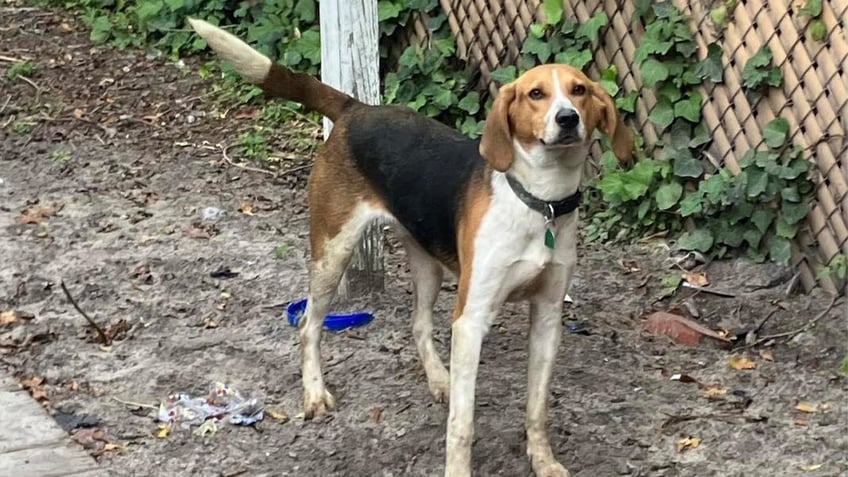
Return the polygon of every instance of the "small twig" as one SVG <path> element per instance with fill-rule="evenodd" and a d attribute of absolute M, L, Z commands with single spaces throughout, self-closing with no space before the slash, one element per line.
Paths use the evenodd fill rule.
<path fill-rule="evenodd" d="M 265 169 L 250 166 L 234 162 L 228 155 L 228 150 L 233 147 L 233 145 L 221 146 L 221 148 L 223 159 L 230 165 L 244 170 L 266 174 L 275 177 L 281 177 L 301 171 L 313 167 L 311 162 L 307 164 L 292 168 L 285 171 L 277 172 Z"/>
<path fill-rule="evenodd" d="M 2 114 L 4 112 L 12 97 L 11 95 L 8 95 L 5 102 L 4 103 L 0 109 L 0 114 Z"/>
<path fill-rule="evenodd" d="M 737 295 L 730 292 L 713 289 L 708 288 L 695 285 L 685 281 L 682 284 L 683 287 L 692 289 L 700 292 L 712 294 L 719 296 L 731 298 L 735 298 Z"/>
<path fill-rule="evenodd" d="M 27 83 L 32 87 L 38 92 L 40 93 L 43 89 L 30 79 L 25 76 L 21 75 L 17 75 L 16 78 L 21 80 Z"/>
<path fill-rule="evenodd" d="M 340 359 L 331 363 L 328 364 L 323 368 L 328 369 L 344 362 L 350 359 L 354 356 L 355 352 L 352 352 Z"/>
<path fill-rule="evenodd" d="M 233 145 L 228 145 L 221 148 L 223 158 L 229 165 L 245 170 L 262 173 L 267 175 L 276 176 L 275 172 L 264 169 L 257 168 L 233 162 L 231 158 L 228 156 L 227 152 Z"/>
<path fill-rule="evenodd" d="M 79 307 L 79 306 L 68 290 L 62 279 L 60 285 L 67 298 L 73 306 L 88 322 L 95 330 L 101 339 L 104 346 L 111 346 L 111 341 L 101 327 Z"/>
<path fill-rule="evenodd" d="M 123 400 L 113 396 L 110 396 L 113 400 L 127 406 L 146 408 L 156 410 L 160 408 L 157 406 L 130 401 Z"/>
<path fill-rule="evenodd" d="M 839 296 L 835 295 L 827 307 L 815 317 L 802 326 L 794 330 L 786 332 L 765 336 L 747 347 L 755 347 L 761 344 L 780 338 L 786 338 L 785 343 L 789 342 L 792 339 L 799 334 L 811 328 L 831 310 L 838 300 Z"/>
<path fill-rule="evenodd" d="M 308 163 L 308 164 L 303 165 L 289 169 L 279 174 L 279 176 L 283 176 L 287 175 L 307 169 L 311 168 L 313 164 L 312 163 Z"/>
<path fill-rule="evenodd" d="M 26 60 L 22 58 L 18 58 L 2 55 L 0 55 L 0 61 L 5 62 L 14 63 L 18 63 Z"/>

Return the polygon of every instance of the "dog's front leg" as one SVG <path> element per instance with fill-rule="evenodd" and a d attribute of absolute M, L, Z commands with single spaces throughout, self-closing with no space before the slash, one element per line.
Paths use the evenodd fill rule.
<path fill-rule="evenodd" d="M 483 338 L 488 330 L 489 317 L 471 312 L 466 308 L 462 315 L 452 324 L 452 336 L 450 366 L 450 400 L 446 442 L 446 458 L 445 477 L 471 477 L 471 451 L 474 429 L 475 386 Z"/>
<path fill-rule="evenodd" d="M 531 326 L 529 336 L 528 387 L 527 413 L 526 417 L 527 453 L 536 477 L 568 477 L 569 473 L 554 457 L 548 435 L 547 422 L 549 390 L 554 362 L 557 354 L 562 332 L 561 314 L 562 310 L 562 298 L 537 297 L 531 300 L 530 311 Z M 554 297 L 560 297 L 555 292 Z"/>

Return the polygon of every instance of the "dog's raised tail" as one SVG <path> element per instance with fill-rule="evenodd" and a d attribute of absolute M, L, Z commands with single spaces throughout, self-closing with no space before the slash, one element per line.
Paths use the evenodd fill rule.
<path fill-rule="evenodd" d="M 189 22 L 194 30 L 199 34 L 218 55 L 231 64 L 238 73 L 247 81 L 258 86 L 271 96 L 279 97 L 301 103 L 305 108 L 318 112 L 334 121 L 351 105 L 358 103 L 356 99 L 321 82 L 310 75 L 295 72 L 275 63 L 271 59 L 257 51 L 237 37 L 205 21 L 189 18 Z"/>

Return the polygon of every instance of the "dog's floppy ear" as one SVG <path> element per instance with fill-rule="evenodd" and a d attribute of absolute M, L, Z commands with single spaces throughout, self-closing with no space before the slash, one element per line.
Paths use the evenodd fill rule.
<path fill-rule="evenodd" d="M 514 160 L 514 153 L 509 115 L 509 109 L 515 98 L 515 88 L 513 84 L 508 84 L 501 87 L 492 109 L 487 117 L 482 136 L 479 149 L 480 153 L 490 166 L 496 170 L 502 172 L 508 170 Z"/>
<path fill-rule="evenodd" d="M 605 134 L 610 136 L 613 152 L 620 161 L 627 161 L 633 157 L 634 147 L 634 141 L 631 133 L 619 114 L 613 99 L 597 84 L 593 86 L 593 95 L 598 99 L 601 106 L 601 113 L 598 128 Z"/>

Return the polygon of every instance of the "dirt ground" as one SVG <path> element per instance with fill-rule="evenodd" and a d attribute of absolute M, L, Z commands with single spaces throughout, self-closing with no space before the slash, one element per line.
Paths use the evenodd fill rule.
<path fill-rule="evenodd" d="M 20 379 L 45 378 L 35 394 L 54 415 L 92 416 L 111 439 L 127 447 L 98 453 L 99 462 L 117 476 L 441 476 L 446 408 L 432 403 L 410 334 L 410 285 L 401 250 L 392 249 L 387 261 L 387 291 L 366 301 L 377 319 L 354 332 L 323 335 L 326 377 L 340 409 L 325 419 L 305 422 L 298 417 L 300 398 L 297 335 L 283 317 L 283 304 L 306 294 L 308 249 L 304 170 L 276 178 L 227 165 L 217 145 L 235 142 L 251 119 L 218 119 L 205 82 L 190 72 L 198 62 L 187 58 L 187 71 L 139 51 L 116 51 L 90 43 L 82 25 L 59 13 L 0 8 L 0 56 L 30 59 L 37 67 L 27 81 L 4 79 L 11 62 L 0 59 L 0 265 L 0 309 L 30 312 L 32 319 L 0 326 L 0 366 Z M 755 325 L 771 313 L 760 336 L 795 330 L 825 311 L 832 298 L 821 293 L 785 296 L 790 271 L 735 260 L 702 266 L 714 287 L 736 293 L 733 299 L 683 289 L 673 298 L 655 302 L 661 276 L 669 273 L 668 251 L 658 241 L 639 245 L 582 247 L 578 274 L 563 319 L 585 332 L 565 333 L 552 388 L 550 427 L 555 452 L 575 476 L 848 476 L 848 377 L 837 372 L 848 341 L 844 301 L 838 302 L 809 329 L 766 348 L 727 351 L 705 342 L 690 349 L 642 330 L 645 313 L 694 305 L 706 326 L 730 330 Z M 485 341 L 478 386 L 474 464 L 478 476 L 529 476 L 523 432 L 527 323 L 525 306 L 509 306 Z M 173 392 L 203 393 L 215 381 L 227 382 L 292 418 L 286 422 L 269 417 L 251 427 L 227 426 L 204 438 L 180 429 L 161 439 L 150 409 L 132 403 L 155 404 Z M 120 337 L 105 351 L 59 288 L 62 279 L 86 312 Z M 438 303 L 437 341 L 446 360 L 453 293 L 447 285 Z M 56 205 L 58 213 L 19 224 L 22 211 Z M 739 371 L 728 366 L 731 356 L 745 354 L 757 367 Z M 206 207 L 218 207 L 226 213 L 216 221 L 200 220 Z M 227 278 L 212 278 L 223 266 L 238 274 Z M 243 202 L 253 203 L 253 216 L 239 211 Z M 698 444 L 679 450 L 678 443 L 688 437 Z"/>

